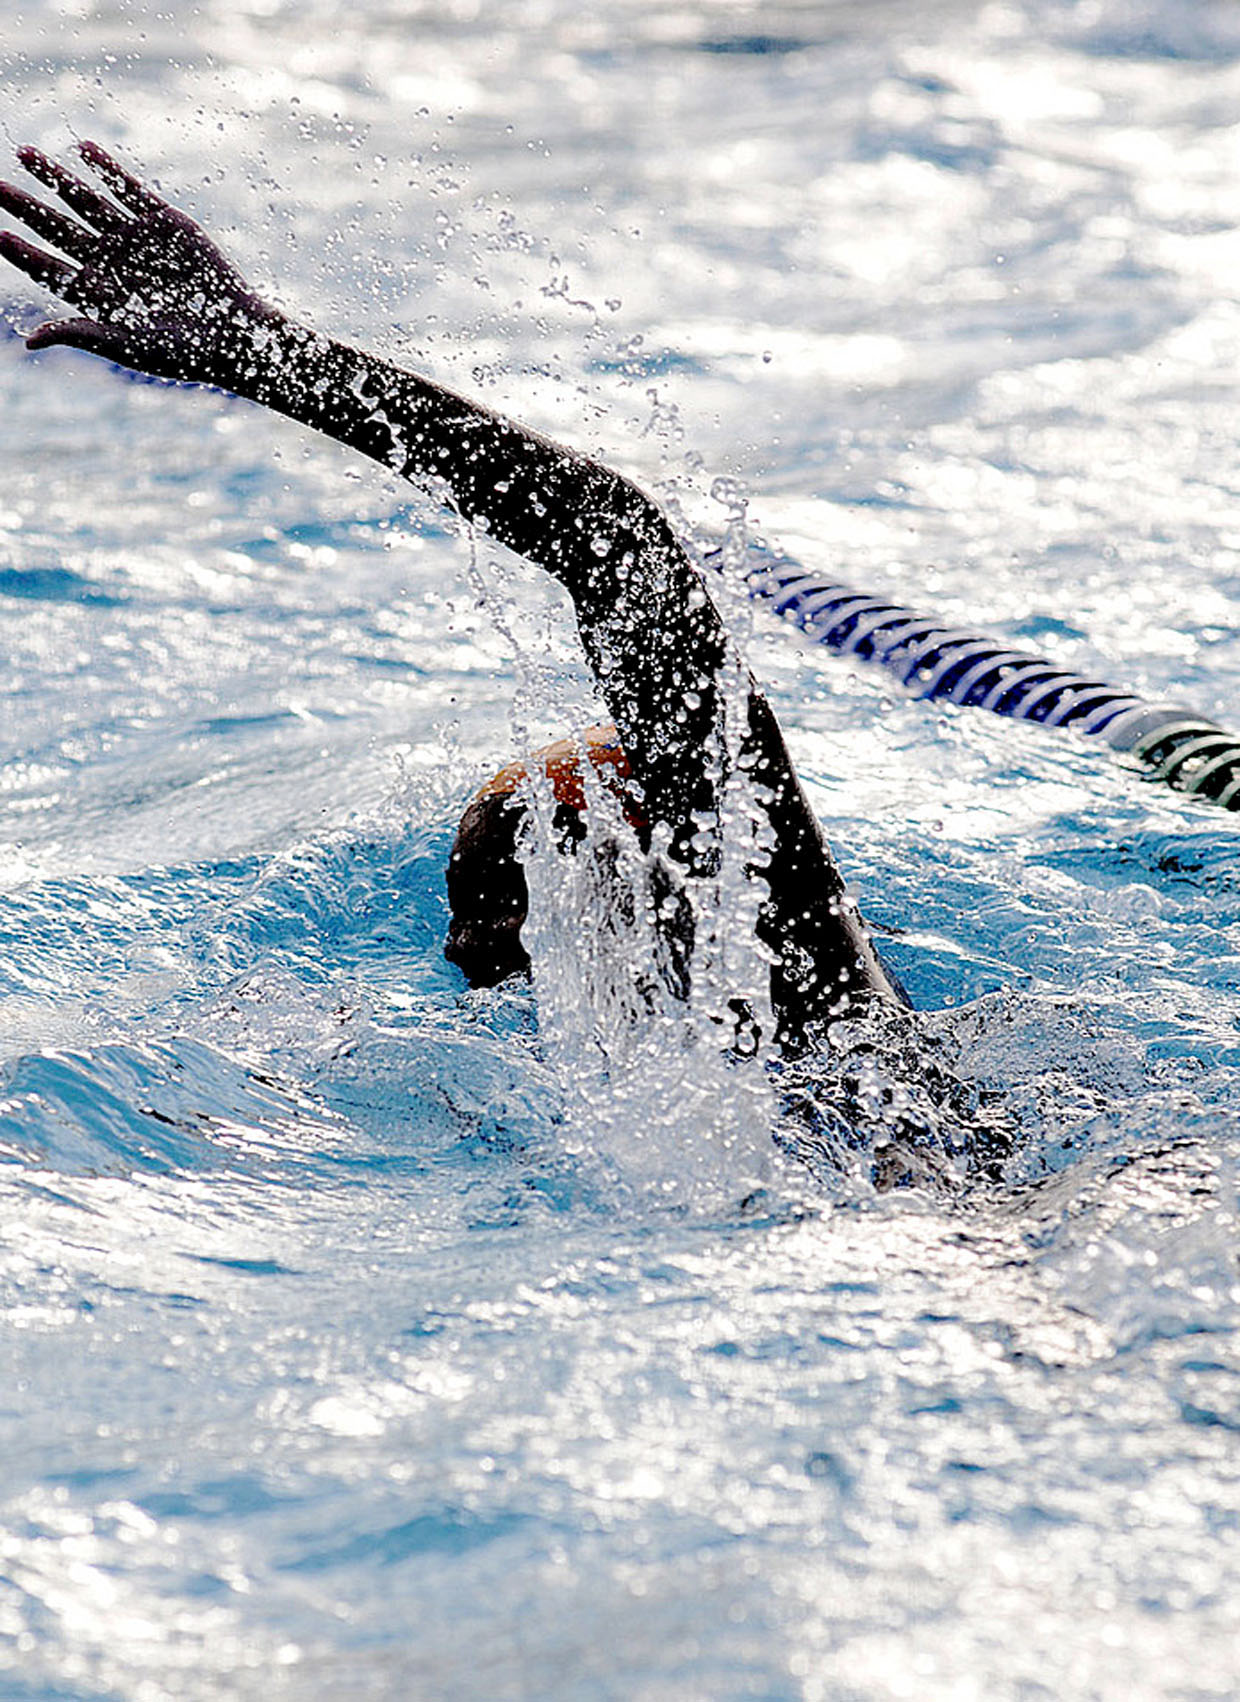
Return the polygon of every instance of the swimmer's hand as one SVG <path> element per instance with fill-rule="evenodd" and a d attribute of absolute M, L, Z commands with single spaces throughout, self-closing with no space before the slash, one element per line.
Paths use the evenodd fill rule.
<path fill-rule="evenodd" d="M 18 151 L 20 164 L 67 206 L 75 218 L 11 184 L 0 182 L 0 206 L 60 253 L 54 254 L 9 231 L 0 231 L 0 254 L 82 315 L 43 323 L 26 341 L 31 350 L 59 344 L 78 348 L 151 376 L 210 384 L 245 392 L 263 365 L 263 348 L 282 316 L 259 299 L 229 260 L 193 220 L 146 187 L 98 144 L 85 140 L 77 150 L 109 196 L 30 146 Z"/>

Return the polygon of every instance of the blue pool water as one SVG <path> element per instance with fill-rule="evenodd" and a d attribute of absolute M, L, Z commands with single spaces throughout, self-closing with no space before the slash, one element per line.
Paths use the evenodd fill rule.
<path fill-rule="evenodd" d="M 21 1702 L 291 1702 L 414 1697 L 849 1702 L 1232 1697 L 1240 1680 L 1240 849 L 1236 819 L 1144 784 L 1080 741 L 908 699 L 728 593 L 729 617 L 774 699 L 827 830 L 924 1017 L 923 1041 L 1017 1132 L 1001 1183 L 874 1193 L 863 1162 L 800 1165 L 780 1156 L 770 1085 L 652 1029 L 627 1039 L 580 951 L 590 891 L 538 865 L 534 987 L 470 994 L 442 959 L 444 858 L 463 799 L 499 761 L 593 712 L 563 601 L 535 574 L 461 535 L 426 496 L 229 398 L 140 383 L 61 350 L 30 358 L 15 334 L 0 342 L 0 1283 L 0 1695 Z M 281 301 L 607 458 L 663 496 L 701 538 L 745 527 L 820 570 L 1240 727 L 1240 15 L 1218 0 L 994 0 L 988 4 L 599 0 L 212 0 L 162 13 L 124 0 L 36 1 L 4 21 L 0 114 L 10 144 L 94 135 L 152 171 Z M 890 1047 L 872 1067 L 874 1093 L 916 1091 L 917 1070 Z M 18 332 L 45 308 L 7 273 L 2 318 Z"/>

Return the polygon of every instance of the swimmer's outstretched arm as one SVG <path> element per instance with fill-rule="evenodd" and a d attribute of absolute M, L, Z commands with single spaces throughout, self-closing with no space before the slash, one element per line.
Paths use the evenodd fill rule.
<path fill-rule="evenodd" d="M 42 325 L 27 341 L 31 349 L 67 344 L 150 375 L 217 386 L 267 406 L 358 450 L 410 479 L 436 482 L 467 521 L 554 575 L 570 592 L 587 654 L 654 822 L 666 825 L 672 857 L 694 875 L 711 875 L 719 859 L 719 790 L 726 760 L 721 733 L 724 681 L 735 655 L 714 605 L 661 510 L 626 478 L 427 380 L 295 323 L 260 299 L 200 227 L 141 183 L 97 145 L 87 142 L 79 151 L 110 197 L 34 149 L 20 150 L 20 163 L 70 210 L 63 212 L 8 184 L 0 184 L 0 205 L 60 253 L 52 253 L 8 232 L 0 233 L 0 253 L 82 315 Z M 750 679 L 741 754 L 769 814 L 773 840 L 760 932 L 773 955 L 772 994 L 785 1039 L 850 1004 L 859 991 L 900 998 L 872 948 L 801 789 L 773 713 Z"/>

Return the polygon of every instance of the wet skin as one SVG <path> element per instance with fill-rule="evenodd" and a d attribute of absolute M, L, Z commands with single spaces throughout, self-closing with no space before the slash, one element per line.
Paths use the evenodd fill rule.
<path fill-rule="evenodd" d="M 757 931 L 772 957 L 771 993 L 779 1043 L 795 1051 L 834 1017 L 874 998 L 899 1005 L 904 997 L 872 945 L 795 773 L 775 716 L 735 651 L 704 583 L 659 507 L 632 483 L 604 466 L 417 375 L 298 324 L 260 298 L 197 223 L 153 192 L 97 144 L 78 148 L 91 179 L 28 147 L 18 151 L 21 165 L 60 205 L 0 183 L 0 205 L 40 241 L 0 231 L 0 254 L 67 304 L 76 316 L 44 323 L 28 340 L 28 348 L 69 345 L 155 377 L 214 385 L 310 426 L 415 481 L 432 480 L 464 518 L 559 580 L 572 599 L 583 645 L 641 794 L 653 841 L 682 879 L 710 882 L 722 864 L 721 790 L 736 766 L 749 774 L 771 847 L 752 876 L 766 884 Z M 483 882 L 476 916 L 457 916 L 453 931 L 473 939 L 471 977 L 484 983 L 520 961 L 511 914 L 488 919 Z M 685 942 L 688 906 L 669 901 L 667 927 Z M 724 722 L 730 700 L 740 726 L 730 739 Z"/>

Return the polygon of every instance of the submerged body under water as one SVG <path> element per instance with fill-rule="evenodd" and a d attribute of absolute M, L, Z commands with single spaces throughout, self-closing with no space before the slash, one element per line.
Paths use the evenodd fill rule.
<path fill-rule="evenodd" d="M 228 398 L 127 381 L 88 360 L 1 342 L 0 612 L 6 664 L 0 706 L 0 1276 L 0 1692 L 21 1702 L 306 1698 L 1227 1698 L 1238 1671 L 1240 864 L 1235 818 L 1146 785 L 1079 741 L 898 697 L 884 677 L 814 651 L 741 594 L 746 538 L 761 536 L 808 565 L 1236 726 L 1240 721 L 1240 315 L 1233 296 L 1240 204 L 1240 30 L 1225 5 L 1046 0 L 999 6 L 562 4 L 272 7 L 210 0 L 187 22 L 127 7 L 29 8 L 5 33 L 2 111 L 9 136 L 60 150 L 66 125 L 119 146 L 321 326 L 372 343 L 620 465 L 731 554 L 729 609 L 881 945 L 920 1008 L 916 1047 L 858 1028 L 830 1061 L 851 1115 L 796 1120 L 795 1083 L 721 1059 L 702 1022 L 606 1023 L 626 1001 L 594 948 L 589 867 L 534 859 L 533 982 L 471 994 L 442 956 L 446 851 L 464 798 L 502 760 L 595 715 L 564 609 L 545 582 L 462 536 L 407 488 Z M 877 1191 L 874 1151 L 895 1119 L 916 1119 L 931 1065 L 960 1081 L 962 1124 L 998 1117 L 1012 1145 L 1000 1177 L 961 1186 L 956 1151 L 925 1185 Z M 760 972 L 722 916 L 715 968 L 728 984 Z M 39 310 L 10 276 L 5 319 L 28 327 Z"/>

